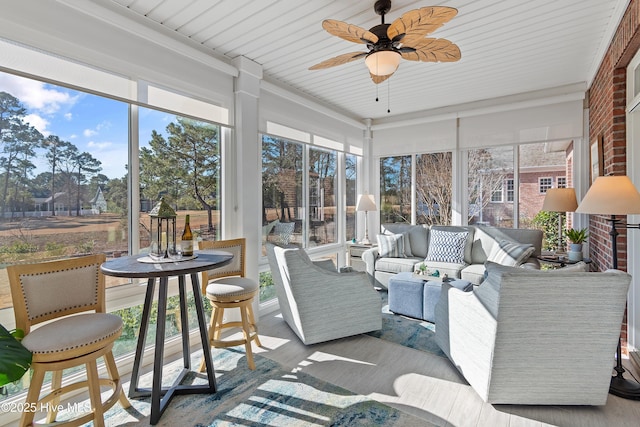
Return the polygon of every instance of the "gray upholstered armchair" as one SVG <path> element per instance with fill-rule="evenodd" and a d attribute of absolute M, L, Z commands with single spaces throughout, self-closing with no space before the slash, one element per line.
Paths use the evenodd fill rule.
<path fill-rule="evenodd" d="M 370 283 L 365 272 L 338 273 L 331 261 L 312 262 L 303 249 L 295 248 L 283 248 L 267 243 L 267 253 L 281 311 L 284 319 L 305 345 L 327 341 L 381 329 L 381 299 Z"/>
<path fill-rule="evenodd" d="M 507 267 L 487 262 L 488 278 L 472 292 L 465 292 L 443 283 L 439 301 L 436 306 L 436 342 L 484 401 L 496 404 L 577 405 L 606 405 L 619 334 L 631 278 L 628 274 L 618 271 L 599 273 L 577 272 L 570 268 L 546 271 Z"/>

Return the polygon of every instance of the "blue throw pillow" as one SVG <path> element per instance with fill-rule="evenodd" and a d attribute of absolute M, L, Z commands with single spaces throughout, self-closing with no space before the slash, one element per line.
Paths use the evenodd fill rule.
<path fill-rule="evenodd" d="M 430 235 L 428 252 L 425 261 L 454 263 L 457 264 L 464 264 L 464 257 L 465 245 L 468 235 L 468 231 L 460 232 L 454 232 L 439 230 L 431 230 Z"/>

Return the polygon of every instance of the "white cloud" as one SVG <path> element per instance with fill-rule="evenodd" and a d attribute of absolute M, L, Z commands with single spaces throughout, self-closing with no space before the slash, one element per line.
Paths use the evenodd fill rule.
<path fill-rule="evenodd" d="M 106 148 L 110 147 L 114 144 L 113 143 L 108 141 L 99 142 L 93 141 L 89 141 L 87 145 L 87 147 L 91 148 L 95 148 L 99 150 L 102 150 Z"/>
<path fill-rule="evenodd" d="M 83 136 L 89 138 L 96 135 L 97 133 L 97 131 L 90 129 L 85 129 L 83 132 Z"/>
<path fill-rule="evenodd" d="M 72 113 L 69 112 L 64 114 L 64 118 L 68 121 L 71 121 L 73 118 Z"/>
<path fill-rule="evenodd" d="M 70 95 L 70 94 L 50 87 L 46 87 L 45 83 L 9 74 L 0 73 L 0 91 L 4 91 L 9 93 L 21 101 L 20 102 L 28 108 L 33 110 L 37 110 L 42 114 L 52 114 L 58 111 L 62 108 L 68 108 L 77 102 L 78 98 Z"/>
<path fill-rule="evenodd" d="M 50 122 L 42 117 L 36 114 L 29 114 L 24 117 L 24 121 L 32 126 L 38 130 L 42 135 L 46 137 L 52 133 L 46 128 L 49 126 Z"/>

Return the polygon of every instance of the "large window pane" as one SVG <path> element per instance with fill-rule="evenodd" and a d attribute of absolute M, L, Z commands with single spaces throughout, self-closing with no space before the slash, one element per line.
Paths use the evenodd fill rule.
<path fill-rule="evenodd" d="M 548 144 L 544 143 L 523 145 L 519 147 L 519 228 L 536 228 L 543 231 L 543 250 L 554 250 L 564 248 L 565 237 L 559 232 L 560 221 L 566 225 L 566 213 L 541 211 L 546 192 L 550 188 L 562 188 L 567 187 L 568 167 L 568 154 L 567 149 L 571 147 L 569 142 L 565 143 Z"/>
<path fill-rule="evenodd" d="M 357 196 L 357 156 L 346 153 L 345 158 L 346 186 L 345 193 L 346 205 L 346 236 L 347 240 L 357 239 L 356 232 L 357 228 L 356 219 L 357 217 L 355 211 Z"/>
<path fill-rule="evenodd" d="M 149 249 L 149 212 L 162 196 L 175 209 L 177 216 L 176 226 L 179 236 L 184 228 L 185 215 L 190 214 L 190 224 L 195 239 L 214 240 L 219 239 L 220 221 L 220 175 L 221 171 L 220 156 L 220 140 L 221 130 L 219 126 L 146 108 L 139 108 L 140 124 L 140 204 L 141 208 L 140 223 L 140 247 L 142 251 Z"/>
<path fill-rule="evenodd" d="M 397 157 L 388 157 L 380 159 L 380 195 L 381 199 L 380 214 L 380 219 L 381 223 L 390 223 L 403 222 L 410 223 L 411 219 L 411 156 L 399 156 Z"/>
<path fill-rule="evenodd" d="M 10 263 L 34 262 L 91 253 L 106 253 L 108 257 L 126 254 L 128 249 L 126 160 L 128 143 L 128 104 L 66 88 L 0 72 L 0 267 L 0 308 L 12 306 L 5 266 Z M 107 280 L 107 287 L 121 282 L 115 280 Z"/>
<path fill-rule="evenodd" d="M 304 224 L 302 188 L 303 168 L 303 145 L 280 138 L 264 135 L 262 139 L 262 181 L 263 203 L 262 215 L 263 229 L 263 242 L 270 241 L 279 244 L 291 244 L 302 246 L 302 232 Z"/>
<path fill-rule="evenodd" d="M 436 153 L 424 154 L 416 156 L 416 220 L 418 224 L 441 225 L 450 225 L 452 220 L 451 205 L 452 207 L 452 156 L 451 152 L 444 152 L 442 153 Z"/>
<path fill-rule="evenodd" d="M 472 150 L 468 151 L 468 181 L 469 209 L 468 216 L 469 224 L 480 224 L 504 227 L 513 227 L 513 200 L 509 201 L 509 180 L 513 180 L 513 147 L 508 147 L 493 148 Z"/>
<path fill-rule="evenodd" d="M 337 156 L 335 151 L 329 151 L 313 148 L 309 148 L 309 155 L 308 189 L 309 199 L 309 229 L 308 247 L 337 242 L 336 214 L 336 196 L 335 191 Z"/>

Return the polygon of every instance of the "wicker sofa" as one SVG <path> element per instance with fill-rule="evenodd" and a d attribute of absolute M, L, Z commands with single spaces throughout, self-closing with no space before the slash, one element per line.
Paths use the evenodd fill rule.
<path fill-rule="evenodd" d="M 431 226 L 403 224 L 383 224 L 381 235 L 403 235 L 404 248 L 410 247 L 411 257 L 404 254 L 397 256 L 381 256 L 380 246 L 368 250 L 363 253 L 362 258 L 366 265 L 366 270 L 373 285 L 377 287 L 387 287 L 389 278 L 400 272 L 409 272 L 414 271 L 416 264 L 424 262 L 430 270 L 437 270 L 441 274 L 446 274 L 450 277 L 467 280 L 477 285 L 484 279 L 485 269 L 484 265 L 487 260 L 496 260 L 501 248 L 518 243 L 524 247 L 529 246 L 533 247 L 533 252 L 528 252 L 530 256 L 517 264 L 527 268 L 540 269 L 540 264 L 536 257 L 541 254 L 542 240 L 542 230 L 504 228 L 485 226 Z M 440 235 L 447 233 L 467 233 L 463 245 L 463 257 L 462 262 L 424 261 L 430 253 L 430 246 L 433 242 L 434 231 Z"/>

